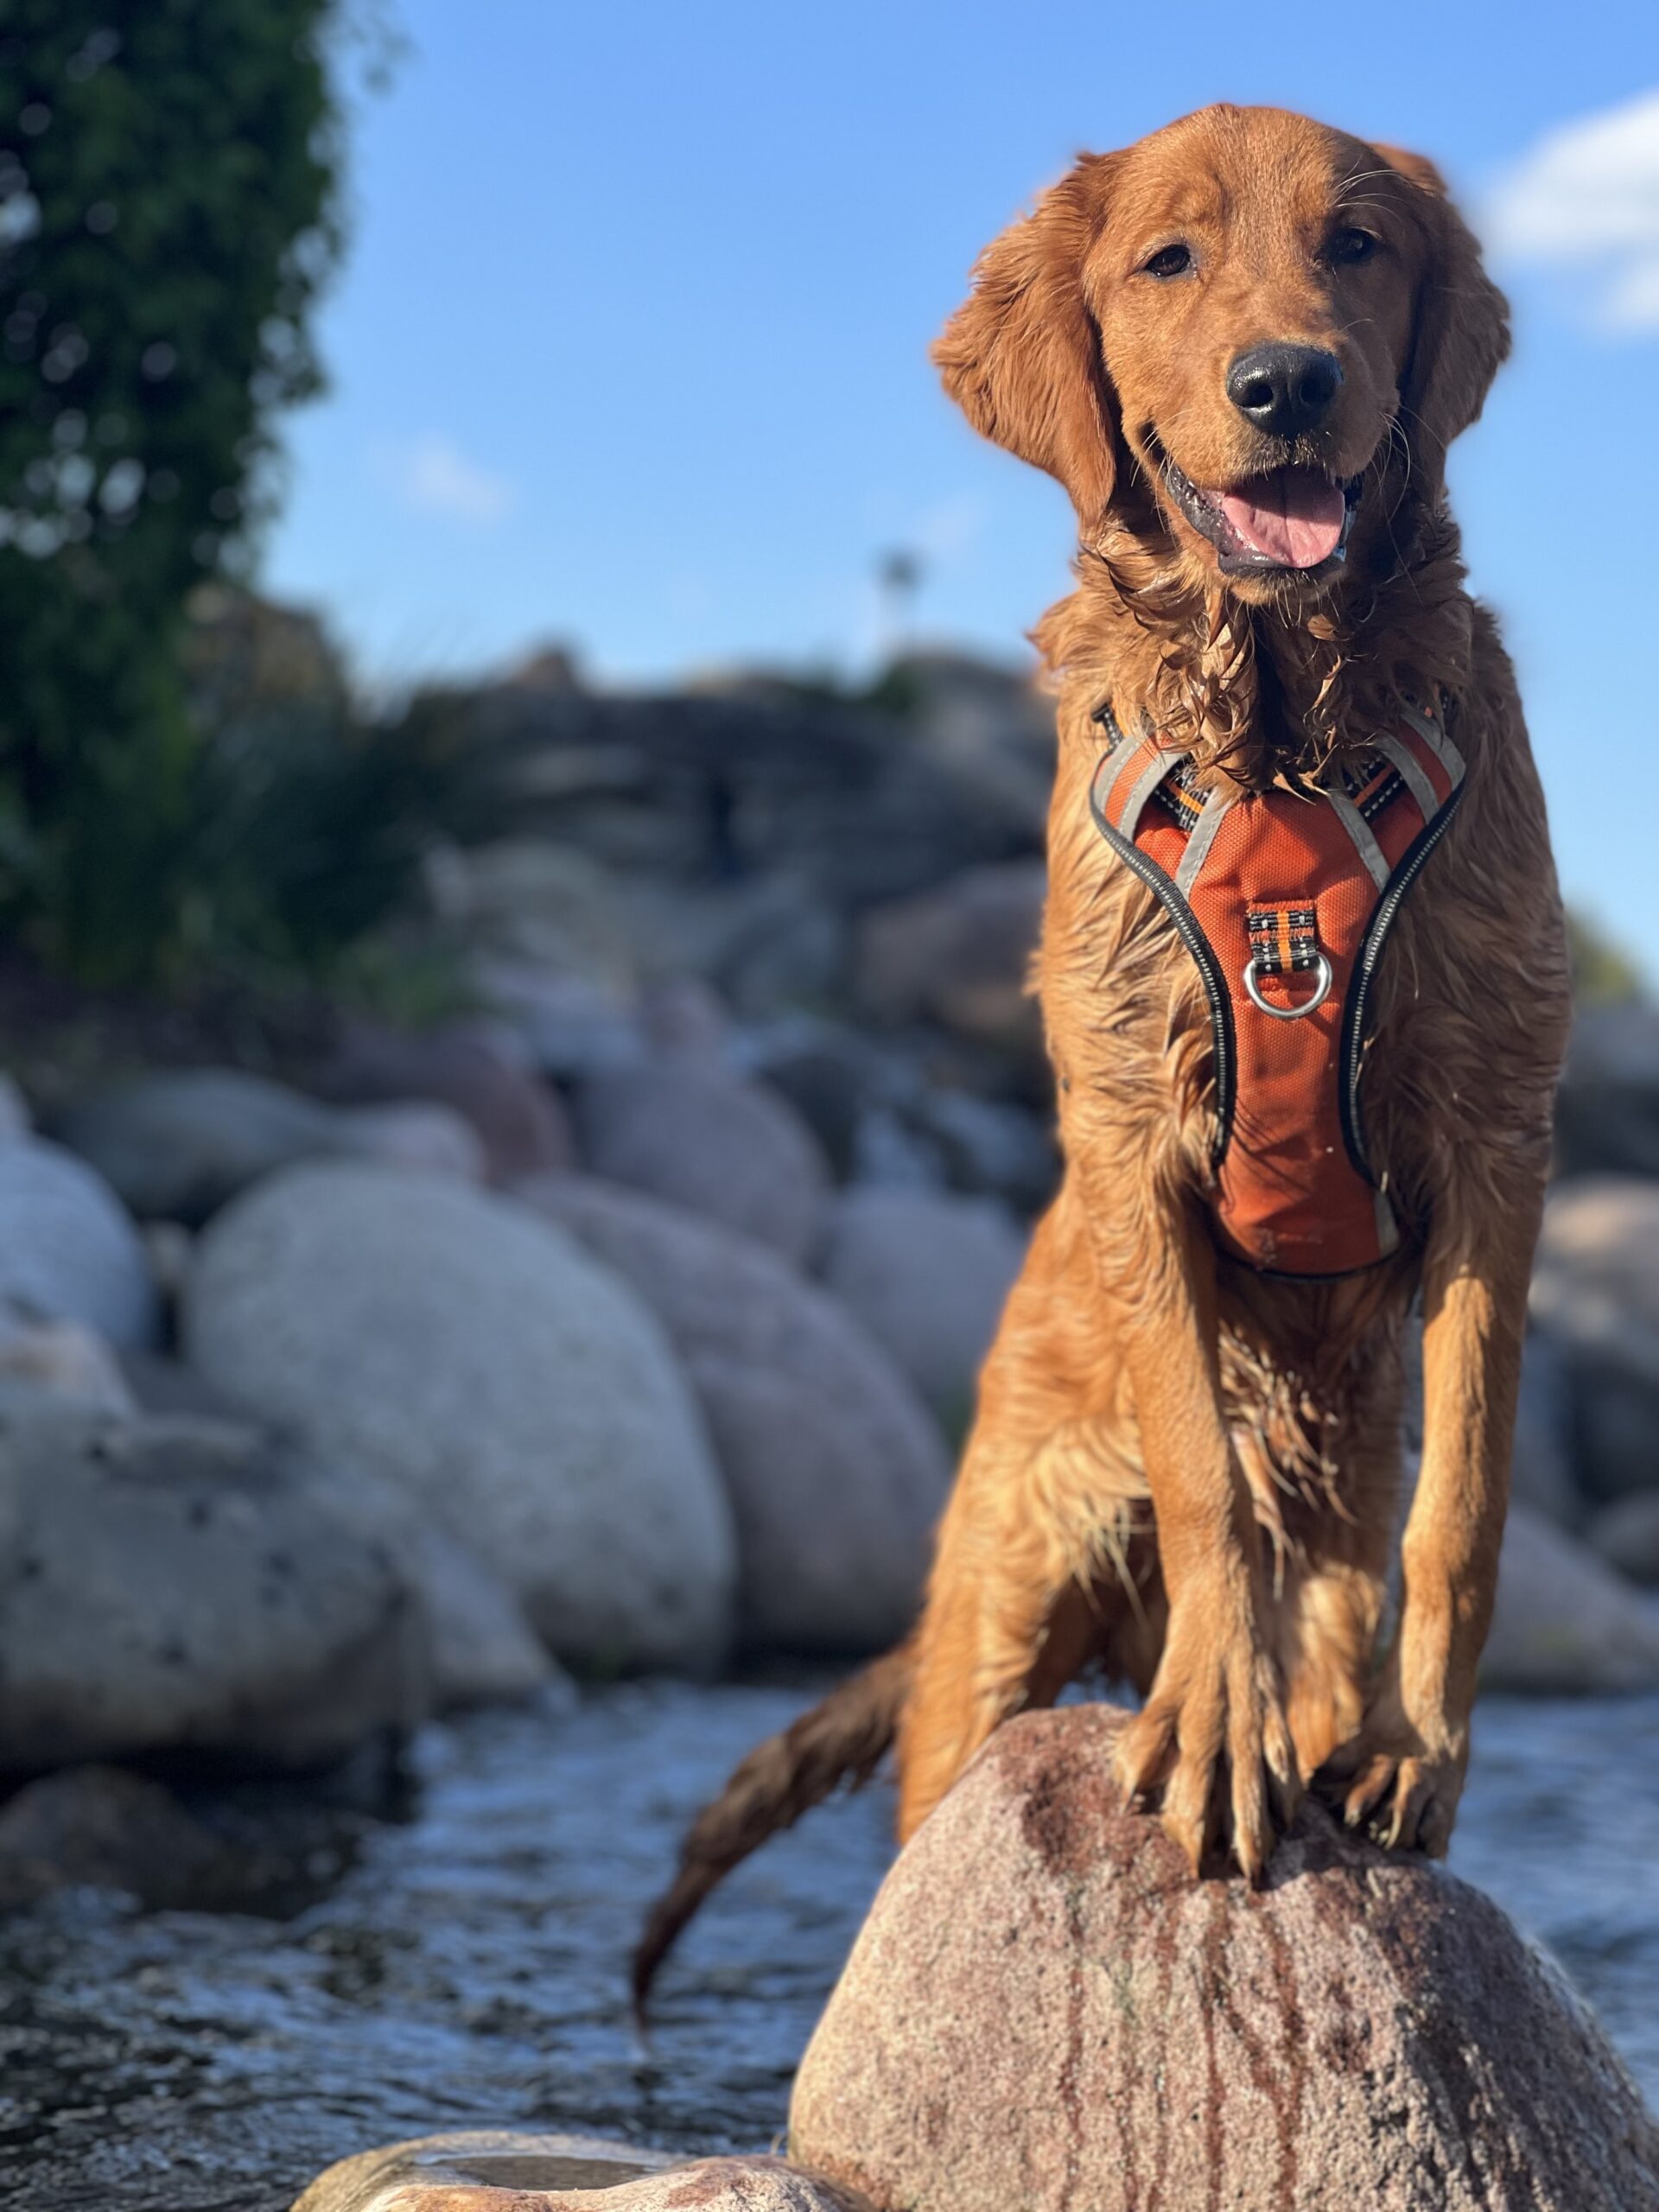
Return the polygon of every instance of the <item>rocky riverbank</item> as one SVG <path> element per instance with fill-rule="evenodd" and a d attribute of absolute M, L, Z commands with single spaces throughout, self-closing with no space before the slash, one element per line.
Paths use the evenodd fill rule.
<path fill-rule="evenodd" d="M 97 2005 L 31 2082 L 31 2053 L 56 2048 L 54 1976 L 121 1980 L 100 1999 L 133 2038 L 115 2063 L 119 2107 L 159 2109 L 138 2071 L 219 2081 L 232 2049 L 259 2050 L 270 2024 L 238 1966 L 247 1914 L 298 1915 L 372 2024 L 364 2064 L 410 2087 L 391 2101 L 353 2068 L 343 2026 L 328 2058 L 360 2085 L 340 2127 L 289 2136 L 233 2095 L 238 2127 L 331 2156 L 452 2115 L 432 2095 L 450 2063 L 470 2082 L 452 2116 L 658 2134 L 678 2149 L 754 2146 L 776 2120 L 777 2094 L 855 1921 L 822 1943 L 804 1890 L 763 1961 L 739 1941 L 777 2014 L 690 2077 L 715 2083 L 714 2120 L 650 2062 L 552 2108 L 533 2067 L 492 2101 L 471 2042 L 448 2042 L 440 1968 L 409 1991 L 429 2054 L 403 2053 L 397 1962 L 428 1907 L 395 1878 L 359 1974 L 354 1935 L 327 1933 L 358 1854 L 384 1869 L 408 1807 L 403 1748 L 513 1740 L 549 1766 L 554 1799 L 599 1791 L 587 1834 L 600 1873 L 565 1899 L 611 1948 L 555 1954 L 494 1932 L 464 2003 L 493 2021 L 518 2019 L 525 1977 L 550 1978 L 550 2009 L 531 2010 L 558 2051 L 608 1975 L 693 1793 L 646 1799 L 647 1776 L 583 1775 L 573 1681 L 841 1661 L 889 1642 L 910 1615 L 976 1373 L 1055 1167 L 1026 969 L 1041 894 L 1042 721 L 1015 683 L 961 664 L 918 663 L 883 706 L 735 683 L 672 702 L 595 698 L 554 670 L 450 703 L 474 732 L 478 771 L 514 798 L 512 840 L 434 852 L 409 939 L 464 983 L 465 1012 L 423 1029 L 334 1014 L 283 1055 L 36 1052 L 0 1101 L 0 1906 L 11 1907 L 18 2141 L 100 2146 L 65 2113 L 108 2110 L 95 2056 Z M 1659 1688 L 1659 1015 L 1637 1003 L 1598 1013 L 1580 1028 L 1535 1290 L 1517 1462 L 1487 1690 L 1596 1699 Z M 1567 1785 L 1567 1819 L 1620 1772 L 1618 1723 L 1587 1722 L 1602 1764 Z M 519 1898 L 536 1895 L 475 1832 L 443 1849 Z M 445 1875 L 438 1921 L 467 1922 L 467 1879 Z M 772 2115 L 763 2129 L 745 2069 L 758 2048 Z M 681 1693 L 683 1713 L 726 1713 L 721 1690 Z M 272 1969 L 303 2012 L 323 1983 Z M 163 2126 L 168 2159 L 189 2169 L 189 2143 Z M 1541 1751 L 1535 1811 L 1555 1819 Z M 279 2105 L 300 2094 L 283 2069 L 267 2085 Z"/>
<path fill-rule="evenodd" d="M 577 1711 L 486 1710 L 421 1730 L 396 1820 L 367 1815 L 363 1792 L 278 1832 L 269 1784 L 243 1783 L 235 1802 L 186 1789 L 193 1815 L 233 1847 L 283 1845 L 298 1877 L 308 1855 L 334 1854 L 254 1910 L 143 1910 L 104 1887 L 48 1897 L 0 1920 L 0 2201 L 56 2212 L 282 2212 L 325 2166 L 369 2147 L 448 2128 L 555 2129 L 689 2157 L 764 2150 L 786 2125 L 791 2078 L 893 1855 L 887 1789 L 830 1804 L 748 1865 L 711 1901 L 659 1985 L 649 2049 L 633 2040 L 625 1988 L 626 1949 L 685 1815 L 742 1751 L 796 1712 L 813 1690 L 639 1683 L 588 1694 Z M 1659 2103 L 1659 1910 L 1650 1871 L 1659 1858 L 1659 1699 L 1486 1700 L 1452 1866 L 1548 1945 L 1596 2010 L 1650 2101 Z"/>

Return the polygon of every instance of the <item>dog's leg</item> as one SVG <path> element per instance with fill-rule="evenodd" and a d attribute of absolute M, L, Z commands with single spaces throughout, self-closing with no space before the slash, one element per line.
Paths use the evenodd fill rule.
<path fill-rule="evenodd" d="M 1363 1355 L 1326 1386 L 1336 1416 L 1319 1426 L 1318 1472 L 1302 1460 L 1291 1468 L 1288 1499 L 1281 1487 L 1275 1503 L 1290 1541 L 1275 1578 L 1275 1649 L 1287 1692 L 1287 1710 L 1302 1781 L 1307 1783 L 1337 1750 L 1352 1740 L 1363 1724 L 1375 1675 L 1378 1637 L 1386 1608 L 1388 1573 L 1394 1546 L 1402 1466 L 1403 1373 L 1394 1334 L 1379 1328 Z M 1240 1448 L 1260 1494 L 1274 1478 L 1270 1468 L 1253 1469 L 1248 1435 Z"/>
<path fill-rule="evenodd" d="M 1160 1796 L 1162 1824 L 1197 1867 L 1211 1841 L 1229 1836 L 1240 1868 L 1256 1880 L 1300 1789 L 1276 1662 L 1271 1655 L 1262 1554 L 1248 1483 L 1227 1433 L 1220 1392 L 1213 1248 L 1179 1205 L 1145 1211 L 1135 1236 L 1103 1202 L 1093 1210 L 1103 1285 L 1129 1382 L 1170 1611 L 1163 1655 L 1145 1707 L 1121 1733 L 1116 1758 L 1120 1782 L 1132 1796 Z"/>
<path fill-rule="evenodd" d="M 1282 1676 L 1287 1686 L 1287 1715 L 1301 1780 L 1306 1784 L 1339 1747 L 1353 1740 L 1362 1726 L 1386 1591 L 1384 1567 L 1390 1532 L 1385 1529 L 1376 1547 L 1378 1557 L 1373 1561 L 1321 1565 L 1298 1575 L 1281 1613 L 1279 1648 Z"/>
<path fill-rule="evenodd" d="M 1352 1825 L 1369 1819 L 1382 1841 L 1442 1856 L 1449 1843 L 1466 1766 L 1477 1667 L 1491 1621 L 1505 1513 L 1529 1276 L 1541 1209 L 1542 1179 L 1521 1185 L 1513 1173 L 1484 1189 L 1478 1209 L 1446 1208 L 1444 1225 L 1431 1238 L 1425 1274 L 1424 1385 L 1425 1445 L 1418 1485 L 1403 1541 L 1401 1620 L 1392 1654 L 1359 1736 L 1332 1764 L 1329 1784 Z"/>
<path fill-rule="evenodd" d="M 1027 1489 L 991 1440 L 977 1440 L 945 1517 L 918 1639 L 916 1669 L 899 1738 L 899 1840 L 906 1841 L 996 1727 L 1018 1711 L 1051 1704 L 1097 1647 L 1101 1631 L 1067 1554 L 1038 1516 L 1007 1510 Z"/>

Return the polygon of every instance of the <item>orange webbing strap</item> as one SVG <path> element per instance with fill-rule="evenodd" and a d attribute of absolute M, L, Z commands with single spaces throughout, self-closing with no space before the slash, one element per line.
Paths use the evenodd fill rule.
<path fill-rule="evenodd" d="M 1399 1231 L 1384 1185 L 1364 1151 L 1359 1098 L 1372 977 L 1399 906 L 1449 823 L 1463 785 L 1464 761 L 1438 721 L 1406 708 L 1398 728 L 1340 757 L 1317 787 L 1245 792 L 1225 782 L 1207 794 L 1192 787 L 1184 755 L 1152 737 L 1127 738 L 1103 715 L 1111 743 L 1095 775 L 1090 805 L 1103 837 L 1160 900 L 1205 982 L 1211 1018 L 1217 1124 L 1214 1211 L 1224 1247 L 1264 1271 L 1306 1276 L 1338 1275 L 1378 1262 L 1396 1247 Z"/>

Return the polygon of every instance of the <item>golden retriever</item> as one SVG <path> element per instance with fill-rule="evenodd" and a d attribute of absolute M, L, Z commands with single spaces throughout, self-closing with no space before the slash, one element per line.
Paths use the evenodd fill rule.
<path fill-rule="evenodd" d="M 1058 1090 L 1065 1176 L 1005 1312 L 914 1635 L 747 1760 L 695 1827 L 635 1959 L 639 1997 L 680 1927 L 726 1869 L 843 1780 L 861 1781 L 897 1742 L 901 1838 L 910 1836 L 997 1726 L 1097 1663 L 1144 1695 L 1117 1749 L 1119 1779 L 1201 1866 L 1222 1850 L 1256 1881 L 1301 1791 L 1311 1784 L 1389 1845 L 1444 1853 L 1456 1817 L 1504 1516 L 1528 1280 L 1550 1153 L 1552 1103 L 1569 1013 L 1565 938 L 1541 794 L 1511 671 L 1491 615 L 1467 596 L 1443 474 L 1449 442 L 1474 421 L 1509 345 L 1505 305 L 1430 162 L 1278 111 L 1212 106 L 1116 153 L 1085 156 L 988 250 L 934 353 L 948 391 L 979 431 L 1060 480 L 1077 513 L 1076 588 L 1034 632 L 1059 702 L 1048 899 L 1036 972 Z M 1287 1266 L 1227 1212 L 1218 1003 L 1152 880 L 1102 830 L 1102 760 L 1124 741 L 1166 750 L 1194 815 L 1218 791 L 1289 823 L 1408 721 L 1459 768 L 1461 784 L 1358 996 L 1350 1104 L 1365 1135 L 1347 1167 L 1325 1156 L 1298 1198 L 1313 1237 L 1361 1170 L 1389 1224 L 1368 1266 Z M 1402 1336 L 1421 1299 L 1425 1446 L 1402 1544 L 1398 1618 L 1382 1637 L 1402 1464 Z M 1277 1092 L 1258 1069 L 1257 1122 L 1325 1112 L 1341 1077 L 1335 1011 L 1297 1036 L 1319 1065 Z M 1270 929 L 1313 925 L 1321 885 L 1291 882 Z M 1241 1174 L 1272 1156 L 1273 1128 L 1231 1135 Z"/>

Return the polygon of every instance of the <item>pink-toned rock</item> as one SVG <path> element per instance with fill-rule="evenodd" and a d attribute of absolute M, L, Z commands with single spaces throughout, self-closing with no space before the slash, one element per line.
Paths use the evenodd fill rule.
<path fill-rule="evenodd" d="M 678 2163 L 651 2151 L 575 2136 L 477 2131 L 424 2138 L 362 2154 L 328 2169 L 299 2199 L 292 2212 L 869 2212 L 858 2196 L 773 2156 L 726 2157 Z"/>
<path fill-rule="evenodd" d="M 382 1104 L 421 1098 L 442 1103 L 464 1117 L 483 1143 L 491 1179 L 498 1183 L 572 1164 L 573 1144 L 567 1120 L 556 1092 L 486 1029 L 459 1025 L 416 1035 L 364 1027 L 351 1032 L 321 1083 L 330 1096 L 343 1103 Z"/>
<path fill-rule="evenodd" d="M 1122 1716 L 1097 1705 L 1025 1716 L 1004 1727 L 912 1840 L 886 1882 L 798 2072 L 791 2115 L 791 2155 L 893 2212 L 1655 2212 L 1659 2206 L 1659 2131 L 1587 2010 L 1486 1897 L 1425 1861 L 1388 1854 L 1305 1808 L 1259 1894 L 1239 1880 L 1197 1882 L 1154 1823 L 1126 1812 L 1109 1779 L 1112 1739 Z"/>
<path fill-rule="evenodd" d="M 855 986 L 861 1004 L 879 1020 L 901 1024 L 919 1020 L 934 1022 L 963 1037 L 1023 1056 L 1040 1051 L 1040 1024 L 1027 978 L 1040 930 L 1046 880 L 1043 862 L 1022 860 L 972 867 L 935 888 L 868 911 L 858 926 Z"/>

